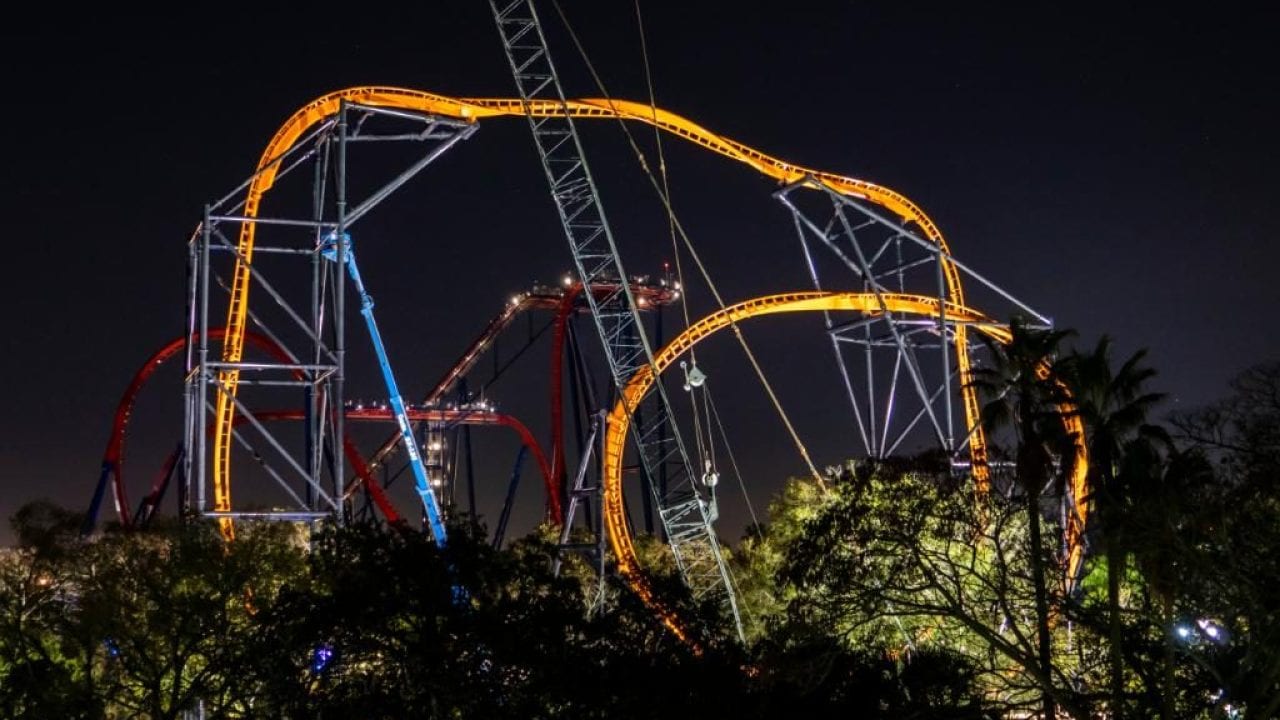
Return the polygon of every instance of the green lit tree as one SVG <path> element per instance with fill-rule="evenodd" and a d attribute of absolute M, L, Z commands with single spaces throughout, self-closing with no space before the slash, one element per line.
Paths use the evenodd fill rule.
<path fill-rule="evenodd" d="M 789 551 L 783 574 L 794 590 L 785 631 L 798 639 L 791 644 L 801 648 L 822 648 L 824 636 L 830 649 L 883 648 L 887 656 L 905 663 L 920 654 L 951 657 L 974 676 L 968 708 L 995 707 L 1006 713 L 1027 713 L 1043 706 L 1043 695 L 1054 695 L 1055 706 L 1082 720 L 1088 717 L 1090 698 L 1079 679 L 1093 673 L 1098 660 L 1077 636 L 1077 655 L 1053 657 L 1046 672 L 1040 659 L 1036 608 L 1041 596 L 1034 587 L 1029 525 L 1022 499 L 995 493 L 979 499 L 947 473 L 923 472 L 883 465 L 856 465 L 831 483 L 838 498 L 823 510 Z M 1067 631 L 1060 620 L 1049 628 L 1061 638 Z M 839 653 L 827 652 L 824 657 L 839 659 Z"/>

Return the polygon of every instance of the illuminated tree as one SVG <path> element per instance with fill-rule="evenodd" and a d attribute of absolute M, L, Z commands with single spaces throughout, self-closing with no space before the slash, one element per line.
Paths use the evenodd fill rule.
<path fill-rule="evenodd" d="M 1052 658 L 1047 672 L 1040 659 L 1036 609 L 1043 596 L 1034 586 L 1030 558 L 1050 550 L 1046 545 L 1034 549 L 1022 499 L 995 494 L 979 499 L 946 473 L 921 472 L 894 466 L 857 465 L 831 483 L 839 497 L 814 520 L 789 552 L 784 575 L 797 593 L 788 613 L 792 632 L 831 637 L 843 648 L 877 647 L 906 662 L 920 653 L 955 656 L 974 672 L 974 688 L 980 688 L 985 701 L 1010 712 L 1028 712 L 1043 704 L 1043 695 L 1053 695 L 1056 705 L 1082 720 L 1088 717 L 1088 696 L 1078 690 L 1079 678 L 1092 673 L 1097 661 L 1078 642 L 1079 655 Z M 1049 631 L 1065 636 L 1065 624 L 1059 621 Z"/>

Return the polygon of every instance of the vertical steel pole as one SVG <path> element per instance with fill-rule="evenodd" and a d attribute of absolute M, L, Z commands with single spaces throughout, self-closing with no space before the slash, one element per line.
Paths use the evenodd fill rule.
<path fill-rule="evenodd" d="M 939 333 L 941 350 L 943 382 L 945 386 L 944 394 L 946 425 L 946 449 L 948 453 L 954 453 L 954 435 L 950 363 L 945 309 L 947 297 L 944 274 L 942 253 L 938 252 L 937 256 L 936 269 L 939 303 Z"/>
<path fill-rule="evenodd" d="M 184 439 L 182 465 L 182 492 L 179 497 L 178 516 L 180 523 L 185 517 L 191 495 L 191 483 L 193 476 L 191 462 L 195 445 L 195 428 L 197 405 L 194 401 L 196 379 L 193 373 L 195 369 L 195 354 L 198 341 L 192 341 L 198 331 L 197 319 L 199 300 L 200 244 L 196 236 L 189 241 L 188 258 L 188 283 L 187 314 L 184 330 L 185 354 L 184 363 Z"/>
<path fill-rule="evenodd" d="M 654 495 L 652 487 L 646 488 L 650 492 L 642 494 L 644 502 L 643 508 L 646 534 L 654 535 L 653 511 L 651 497 L 668 497 L 668 462 L 658 463 L 657 491 L 660 495 Z M 663 309 L 662 305 L 657 305 L 653 311 L 655 316 L 654 325 L 654 345 L 660 348 L 664 346 Z M 658 421 L 659 445 L 664 445 L 668 440 L 668 425 L 664 416 L 659 416 Z M 647 483 L 651 486 L 655 479 L 649 477 Z M 665 537 L 659 537 L 665 541 Z"/>
<path fill-rule="evenodd" d="M 210 209 L 206 203 L 203 213 L 202 230 L 200 238 L 200 257 L 199 362 L 196 398 L 193 409 L 196 415 L 197 481 L 197 513 L 202 513 L 207 509 L 206 468 L 206 415 L 205 406 L 208 390 L 208 325 L 210 240 L 211 242 Z"/>
<path fill-rule="evenodd" d="M 304 390 L 305 417 L 304 422 L 304 447 L 306 454 L 306 469 L 308 473 L 308 484 L 307 490 L 308 509 L 315 510 L 313 487 L 320 487 L 321 477 L 318 447 L 320 436 L 318 428 L 322 420 L 318 412 L 317 383 L 318 371 L 307 371 L 307 377 L 310 382 Z M 317 227 L 314 234 L 311 262 L 311 333 L 313 337 L 312 363 L 319 367 L 321 356 L 321 325 L 320 314 L 322 265 L 320 251 L 322 229 Z M 322 184 L 325 179 L 323 169 L 322 154 L 317 154 L 313 167 L 313 219 L 318 222 L 323 219 L 323 203 Z"/>
<path fill-rule="evenodd" d="M 333 376 L 332 392 L 329 404 L 334 414 L 334 443 L 340 443 L 345 436 L 345 403 L 344 396 L 345 364 L 345 280 L 347 272 L 348 252 L 346 237 L 346 162 L 348 119 L 348 105 L 346 100 L 341 100 L 339 112 L 336 198 L 337 220 L 336 237 L 337 269 L 334 281 L 335 303 L 333 324 L 335 331 L 335 353 L 337 368 Z M 335 504 L 335 521 L 339 526 L 343 523 L 344 459 L 336 452 L 332 470 Z"/>
<path fill-rule="evenodd" d="M 574 425 L 574 438 L 576 442 L 577 456 L 581 458 L 587 457 L 583 449 L 586 443 L 582 418 L 582 405 L 583 401 L 580 397 L 580 387 L 581 380 L 577 365 L 579 361 L 575 336 L 575 327 L 572 315 L 566 321 L 566 344 L 560 351 L 568 355 L 567 365 L 569 376 L 570 400 Z M 572 488 L 567 473 L 559 479 L 562 507 L 568 507 Z M 563 466 L 567 467 L 567 452 L 562 450 L 566 455 Z M 570 519 L 566 514 L 564 523 L 569 523 Z M 566 444 L 562 442 L 562 447 Z"/>
<path fill-rule="evenodd" d="M 467 467 L 466 481 L 467 485 L 468 507 L 472 527 L 478 529 L 479 527 L 475 486 L 474 459 L 470 426 L 463 426 L 462 431 L 462 441 Z M 456 485 L 456 465 L 454 471 L 454 481 Z"/>

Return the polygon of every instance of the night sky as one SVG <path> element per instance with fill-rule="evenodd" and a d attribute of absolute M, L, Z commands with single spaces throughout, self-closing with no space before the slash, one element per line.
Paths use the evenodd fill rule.
<path fill-rule="evenodd" d="M 950 4 L 943 10 L 907 10 L 890 3 L 797 3 L 757 10 L 750 5 L 643 3 L 656 104 L 779 158 L 889 186 L 914 200 L 942 228 L 955 255 L 1090 344 L 1103 332 L 1114 336 L 1119 358 L 1145 346 L 1170 410 L 1193 407 L 1223 395 L 1228 377 L 1251 364 L 1280 358 L 1275 320 L 1280 142 L 1273 11 L 1136 9 L 1127 6 Z M 182 333 L 186 243 L 205 205 L 246 179 L 271 134 L 295 109 L 325 92 L 356 85 L 395 85 L 464 97 L 515 96 L 487 2 L 394 13 L 348 6 L 342 19 L 283 16 L 21 35 L 11 24 L 0 44 L 6 90 L 4 186 L 5 245 L 3 391 L 0 413 L 0 518 L 39 496 L 81 509 L 89 500 L 117 401 L 136 368 L 153 350 Z M 420 396 L 512 294 L 559 278 L 571 264 L 524 120 L 487 120 L 477 134 L 403 189 L 364 229 L 361 262 L 406 397 Z M 740 165 L 668 139 L 673 202 L 729 301 L 808 286 L 789 216 L 770 196 L 774 182 Z M 763 321 L 749 335 L 820 466 L 854 453 L 834 373 L 815 324 Z M 631 273 L 655 272 L 671 254 L 665 219 L 613 122 L 583 130 L 587 151 Z M 752 496 L 759 505 L 802 465 L 732 346 L 708 351 L 708 369 L 738 437 Z M 644 101 L 648 95 L 632 3 L 570 1 L 563 7 L 612 96 Z M 136 499 L 181 431 L 181 373 L 170 367 L 141 395 L 128 455 Z M 488 396 L 545 436 L 546 348 L 538 345 Z M 569 97 L 597 96 L 582 61 L 549 5 L 542 9 Z M 516 449 L 503 435 L 485 452 L 484 511 L 491 521 Z M 377 397 L 375 365 L 353 358 L 352 396 Z M 536 482 L 526 469 L 530 513 L 537 512 Z M 357 325 L 348 332 L 352 347 L 370 352 Z M 691 304 L 705 310 L 710 300 L 691 286 Z"/>

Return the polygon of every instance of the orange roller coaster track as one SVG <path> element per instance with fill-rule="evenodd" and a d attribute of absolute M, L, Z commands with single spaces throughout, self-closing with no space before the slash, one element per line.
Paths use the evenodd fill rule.
<path fill-rule="evenodd" d="M 965 303 L 958 270 L 940 231 L 922 210 L 903 195 L 873 183 L 791 164 L 715 133 L 679 115 L 644 104 L 621 100 L 584 99 L 562 102 L 536 101 L 526 103 L 518 99 L 454 98 L 410 89 L 371 86 L 345 89 L 319 97 L 295 112 L 278 130 L 263 153 L 247 191 L 243 208 L 245 218 L 257 218 L 262 199 L 275 183 L 285 153 L 310 128 L 338 112 L 344 102 L 373 107 L 402 109 L 474 122 L 483 118 L 506 116 L 562 117 L 624 120 L 645 123 L 747 165 L 782 183 L 799 183 L 876 203 L 915 225 L 939 249 L 948 300 L 962 308 Z M 251 221 L 241 224 L 221 358 L 224 363 L 241 362 L 247 322 L 256 223 Z M 231 510 L 230 461 L 234 404 L 240 378 L 238 369 L 219 370 L 215 415 L 212 478 L 215 511 Z M 968 428 L 972 430 L 970 445 L 974 475 L 980 487 L 987 483 L 986 440 L 978 423 L 978 401 L 971 384 L 965 325 L 957 322 L 954 330 L 957 370 Z"/>
<path fill-rule="evenodd" d="M 631 417 L 628 408 L 636 408 L 664 370 L 703 340 L 717 332 L 747 319 L 774 314 L 829 311 L 850 311 L 876 315 L 884 311 L 928 318 L 938 317 L 940 301 L 936 298 L 909 294 L 833 293 L 814 291 L 765 296 L 738 303 L 698 320 L 654 355 L 654 366 L 640 369 L 629 381 L 609 416 L 604 449 L 604 514 L 609 540 L 619 572 L 627 583 L 673 632 L 684 639 L 687 635 L 677 617 L 657 601 L 639 566 L 625 512 L 622 487 L 623 459 Z M 1068 555 L 1065 569 L 1068 578 L 1074 577 L 1083 559 L 1083 531 L 1088 510 L 1084 502 L 1088 464 L 1083 429 L 1078 415 L 1064 411 L 1063 422 L 1074 441 L 1075 456 L 1069 485 L 1075 504 L 1067 526 Z M 1012 339 L 1008 328 L 961 304 L 946 302 L 945 313 L 959 327 L 963 324 L 1005 345 Z"/>

